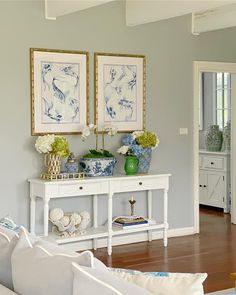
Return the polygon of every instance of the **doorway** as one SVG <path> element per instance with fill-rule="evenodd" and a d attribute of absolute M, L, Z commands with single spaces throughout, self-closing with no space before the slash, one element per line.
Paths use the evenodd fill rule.
<path fill-rule="evenodd" d="M 232 181 L 233 177 L 236 172 L 236 155 L 232 152 L 236 146 L 236 126 L 235 128 L 236 120 L 234 113 L 236 113 L 236 64 L 231 63 L 211 62 L 194 62 L 194 111 L 193 116 L 194 122 L 193 137 L 194 177 L 194 224 L 195 232 L 199 233 L 199 203 L 211 205 L 210 201 L 207 199 L 207 195 L 211 189 L 213 206 L 222 207 L 227 214 L 230 206 L 231 208 L 231 222 L 235 224 L 236 222 L 236 201 L 235 197 L 236 189 Z M 199 154 L 199 146 L 203 146 L 203 139 L 199 140 L 200 129 L 204 130 L 203 125 L 204 125 L 203 114 L 204 113 L 199 110 L 204 107 L 203 101 L 199 99 L 201 97 L 203 86 L 207 79 L 217 83 L 217 76 L 220 82 L 220 72 L 224 82 L 230 77 L 231 97 L 231 106 L 232 110 L 231 115 L 231 143 L 229 163 L 231 174 L 231 178 L 228 177 L 228 182 L 232 184 L 230 188 L 231 196 L 231 206 L 228 201 L 224 202 L 224 207 L 222 201 L 217 200 L 217 192 L 213 196 L 213 189 L 214 185 L 219 184 L 218 190 L 223 189 L 224 174 L 220 174 L 216 167 L 225 168 L 220 164 L 227 160 L 227 153 L 224 154 L 226 160 L 218 159 L 216 157 L 222 157 L 222 154 L 217 155 L 204 153 L 204 149 Z M 212 123 L 216 125 L 226 125 L 223 119 L 228 120 L 229 118 L 227 111 L 222 115 L 220 115 L 220 105 L 217 109 L 217 100 L 211 103 L 215 105 L 211 107 L 216 111 L 212 115 Z M 216 89 L 215 97 L 217 98 L 217 85 L 213 85 Z M 216 169 L 211 169 L 214 164 Z M 200 193 L 202 199 L 198 198 Z M 227 107 L 227 102 L 225 104 Z"/>

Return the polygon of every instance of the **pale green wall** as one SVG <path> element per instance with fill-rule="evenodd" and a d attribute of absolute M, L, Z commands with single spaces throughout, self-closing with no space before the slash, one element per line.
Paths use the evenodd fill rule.
<path fill-rule="evenodd" d="M 155 23 L 133 27 L 125 27 L 125 7 L 123 2 L 115 2 L 99 7 L 62 17 L 55 21 L 48 21 L 44 19 L 44 10 L 42 2 L 34 1 L 0 1 L 0 36 L 1 44 L 0 51 L 1 69 L 0 80 L 1 106 L 0 113 L 1 141 L 0 216 L 4 215 L 9 213 L 18 222 L 28 225 L 29 215 L 29 203 L 27 178 L 38 175 L 41 169 L 42 157 L 35 152 L 33 145 L 36 138 L 31 138 L 29 48 L 34 47 L 76 50 L 88 50 L 90 54 L 90 89 L 91 117 L 93 113 L 93 51 L 120 53 L 145 54 L 147 58 L 147 128 L 157 132 L 160 138 L 160 147 L 154 152 L 152 168 L 160 172 L 167 172 L 172 173 L 169 198 L 169 219 L 171 228 L 187 227 L 193 225 L 193 215 L 192 172 L 193 162 L 192 147 L 193 143 L 192 132 L 193 60 L 223 61 L 236 62 L 236 28 L 206 33 L 199 36 L 192 36 L 190 32 L 191 16 L 186 16 Z M 78 210 L 84 209 L 91 204 L 91 199 L 81 198 L 80 203 L 77 198 L 69 202 L 64 200 L 51 204 L 61 206 L 69 210 L 78 206 Z M 86 149 L 86 144 L 81 143 L 78 136 L 70 136 L 69 141 L 76 154 L 81 153 Z M 125 213 L 127 201 L 123 195 L 120 205 L 116 205 L 116 213 Z M 179 127 L 189 127 L 189 136 L 179 136 L 178 131 Z M 119 136 L 107 146 L 114 149 L 119 145 Z M 138 209 L 142 208 L 142 201 L 138 194 Z M 103 212 L 101 219 L 105 216 Z"/>

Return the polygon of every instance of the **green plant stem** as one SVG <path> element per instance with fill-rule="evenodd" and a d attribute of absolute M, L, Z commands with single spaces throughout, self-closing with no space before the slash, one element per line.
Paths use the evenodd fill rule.
<path fill-rule="evenodd" d="M 102 147 L 104 151 L 105 148 L 105 133 L 103 129 L 102 134 Z"/>
<path fill-rule="evenodd" d="M 98 128 L 96 128 L 96 150 L 98 150 Z"/>

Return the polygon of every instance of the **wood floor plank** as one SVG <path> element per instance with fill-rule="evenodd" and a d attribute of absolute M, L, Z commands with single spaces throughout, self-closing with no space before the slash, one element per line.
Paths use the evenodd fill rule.
<path fill-rule="evenodd" d="M 234 287 L 234 283 L 230 280 L 229 275 L 232 272 L 236 272 L 236 225 L 230 224 L 230 215 L 221 212 L 203 208 L 200 212 L 200 234 L 174 238 L 169 238 L 168 247 L 164 249 L 162 240 L 138 243 L 113 247 L 113 253 L 111 257 L 108 256 L 106 248 L 99 249 L 94 252 L 95 256 L 102 260 L 107 266 L 139 270 L 142 271 L 157 271 L 180 272 L 208 272 L 208 277 L 204 284 L 205 293 Z"/>

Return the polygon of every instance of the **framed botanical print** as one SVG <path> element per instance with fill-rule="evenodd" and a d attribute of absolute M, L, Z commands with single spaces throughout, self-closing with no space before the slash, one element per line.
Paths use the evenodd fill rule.
<path fill-rule="evenodd" d="M 58 50 L 30 48 L 31 74 L 31 95 L 32 117 L 32 135 L 47 134 L 53 133 L 56 134 L 77 134 L 81 132 L 84 127 L 88 122 L 88 69 L 88 52 Z"/>
<path fill-rule="evenodd" d="M 94 59 L 95 61 L 95 121 L 99 128 L 107 124 L 113 124 L 117 127 L 119 132 L 127 132 L 135 130 L 143 130 L 145 127 L 145 115 L 146 93 L 146 65 L 145 56 L 141 55 L 127 55 L 119 54 L 95 53 Z"/>

